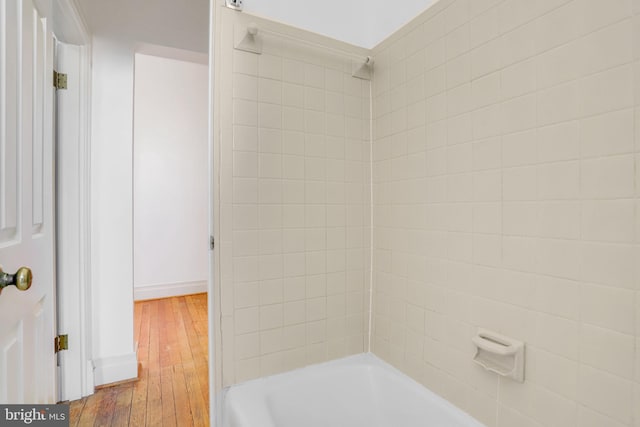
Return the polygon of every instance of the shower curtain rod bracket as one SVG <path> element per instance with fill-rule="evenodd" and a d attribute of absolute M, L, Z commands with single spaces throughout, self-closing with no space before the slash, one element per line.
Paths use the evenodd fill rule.
<path fill-rule="evenodd" d="M 352 76 L 356 78 L 367 80 L 371 80 L 371 77 L 373 68 L 374 60 L 371 56 L 367 56 L 364 62 L 352 61 Z"/>
<path fill-rule="evenodd" d="M 257 54 L 262 54 L 262 39 L 258 35 L 259 30 L 257 24 L 251 23 L 245 28 L 236 28 L 235 35 L 235 41 L 234 45 L 235 49 Z"/>

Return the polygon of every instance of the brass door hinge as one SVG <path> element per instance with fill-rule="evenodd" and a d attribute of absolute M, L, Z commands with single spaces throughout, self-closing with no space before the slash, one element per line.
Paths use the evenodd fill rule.
<path fill-rule="evenodd" d="M 56 89 L 67 89 L 67 74 L 62 73 L 58 73 L 58 72 L 54 70 L 53 73 L 53 84 Z"/>
<path fill-rule="evenodd" d="M 68 336 L 69 335 L 65 334 L 64 335 L 60 335 L 54 338 L 54 348 L 56 354 L 60 351 L 64 350 L 68 350 Z"/>

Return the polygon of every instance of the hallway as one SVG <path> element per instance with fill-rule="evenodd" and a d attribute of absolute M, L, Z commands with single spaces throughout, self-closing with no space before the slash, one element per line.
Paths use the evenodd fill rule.
<path fill-rule="evenodd" d="M 207 325 L 207 294 L 190 295 L 190 296 L 135 302 L 135 337 L 138 344 L 139 377 L 137 381 L 100 389 L 94 395 L 70 403 L 71 426 L 207 426 L 209 417 L 208 404 L 208 348 Z"/>

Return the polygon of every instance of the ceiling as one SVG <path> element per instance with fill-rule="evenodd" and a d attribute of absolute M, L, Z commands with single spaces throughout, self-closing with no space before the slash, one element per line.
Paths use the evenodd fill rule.
<path fill-rule="evenodd" d="M 77 0 L 91 30 L 95 36 L 114 38 L 140 43 L 146 43 L 206 53 L 208 52 L 209 0 Z"/>
<path fill-rule="evenodd" d="M 294 2 L 287 0 L 244 0 L 244 11 L 370 49 L 416 16 L 437 0 L 403 0 L 401 4 L 388 0 L 298 0 Z M 104 36 L 207 53 L 209 13 L 209 0 L 77 0 L 93 33 L 97 36 Z"/>
<path fill-rule="evenodd" d="M 298 0 L 294 2 L 287 0 L 244 0 L 245 11 L 324 35 L 365 48 L 372 48 L 391 34 L 422 12 L 437 0 L 403 0 L 399 2 L 392 0 Z"/>

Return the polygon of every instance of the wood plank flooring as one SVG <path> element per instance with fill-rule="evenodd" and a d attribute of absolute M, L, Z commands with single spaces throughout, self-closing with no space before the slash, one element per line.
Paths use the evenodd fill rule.
<path fill-rule="evenodd" d="M 208 389 L 208 345 L 207 322 L 207 294 L 189 296 L 136 302 L 134 314 L 135 336 L 138 345 L 139 377 L 137 381 L 98 389 L 94 395 L 70 403 L 70 425 L 82 427 L 167 426 L 209 426 Z"/>

